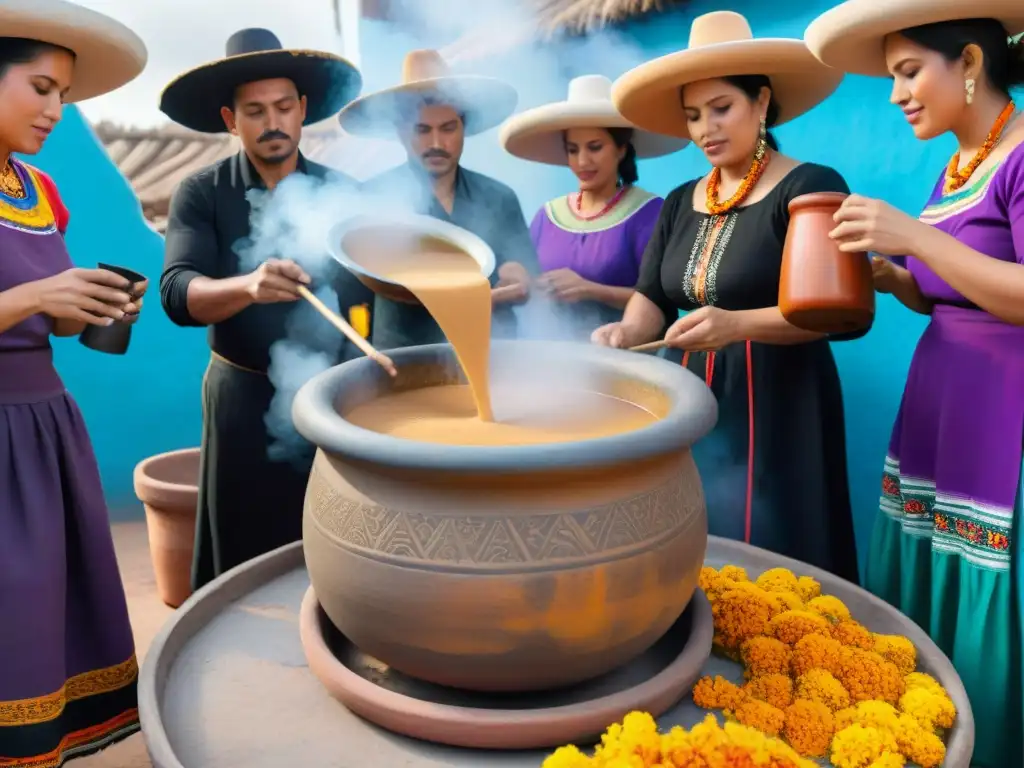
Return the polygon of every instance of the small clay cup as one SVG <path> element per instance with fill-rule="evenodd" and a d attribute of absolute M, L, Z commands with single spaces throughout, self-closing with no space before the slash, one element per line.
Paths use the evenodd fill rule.
<path fill-rule="evenodd" d="M 828 235 L 836 226 L 833 216 L 846 198 L 847 194 L 826 192 L 803 195 L 789 201 L 790 220 L 783 253 L 778 300 L 779 309 L 786 320 L 794 326 L 813 332 L 835 334 L 855 332 L 871 326 L 875 311 L 875 294 L 870 261 L 867 253 L 844 253 Z"/>
<path fill-rule="evenodd" d="M 132 325 L 122 321 L 116 321 L 108 326 L 88 325 L 78 338 L 81 344 L 91 349 L 109 354 L 122 355 L 126 353 L 130 344 Z M 97 268 L 113 272 L 131 281 L 130 291 L 134 291 L 136 286 L 147 279 L 144 275 L 123 267 L 100 263 Z"/>

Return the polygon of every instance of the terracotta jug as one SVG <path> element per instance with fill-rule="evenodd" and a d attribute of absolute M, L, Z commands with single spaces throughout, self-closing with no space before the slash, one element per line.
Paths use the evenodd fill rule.
<path fill-rule="evenodd" d="M 810 331 L 833 334 L 854 332 L 868 327 L 872 324 L 875 308 L 875 297 L 870 260 L 867 253 L 843 253 L 829 236 L 829 232 L 836 227 L 833 216 L 848 195 L 841 193 L 824 192 L 802 195 L 789 202 L 790 221 L 784 248 L 780 279 L 778 304 L 783 317 L 794 326 Z"/>

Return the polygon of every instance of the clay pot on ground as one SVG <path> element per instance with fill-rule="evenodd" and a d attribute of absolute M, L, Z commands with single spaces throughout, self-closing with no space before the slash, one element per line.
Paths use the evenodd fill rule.
<path fill-rule="evenodd" d="M 848 195 L 828 192 L 807 194 L 795 198 L 789 202 L 790 221 L 783 253 L 778 302 L 781 313 L 789 323 L 804 330 L 832 334 L 853 333 L 868 328 L 872 324 L 875 310 L 875 294 L 870 261 L 867 253 L 843 253 L 829 236 L 829 232 L 836 227 L 833 216 Z"/>
<path fill-rule="evenodd" d="M 459 370 L 448 344 L 390 351 L 400 375 L 392 380 L 371 359 L 356 359 L 327 371 L 304 385 L 294 401 L 293 418 L 299 432 L 318 447 L 305 501 L 303 538 L 306 563 L 317 600 L 332 623 L 362 651 L 406 675 L 443 686 L 486 692 L 543 690 L 585 682 L 630 661 L 651 647 L 681 615 L 695 592 L 707 541 L 707 521 L 701 483 L 689 448 L 717 423 L 717 403 L 703 382 L 685 369 L 656 358 L 590 345 L 519 342 L 492 342 L 494 379 L 514 370 L 525 376 L 585 376 L 589 389 L 632 401 L 659 417 L 657 422 L 633 432 L 597 439 L 528 446 L 459 446 L 407 441 L 355 427 L 341 416 L 350 408 L 386 392 L 460 382 Z"/>
<path fill-rule="evenodd" d="M 139 463 L 134 470 L 134 489 L 145 509 L 151 556 L 154 568 L 158 593 L 163 602 L 174 609 L 180 606 L 191 594 L 191 571 L 194 543 L 198 497 L 199 461 L 200 449 L 190 448 L 152 456 Z"/>

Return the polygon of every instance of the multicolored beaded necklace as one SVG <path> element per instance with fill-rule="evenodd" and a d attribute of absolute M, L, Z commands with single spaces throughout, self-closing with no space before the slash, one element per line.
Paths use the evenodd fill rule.
<path fill-rule="evenodd" d="M 574 206 L 570 205 L 570 209 L 576 218 L 585 221 L 592 221 L 602 217 L 609 213 L 618 203 L 623 198 L 630 188 L 630 185 L 623 185 L 598 212 L 588 215 L 582 214 L 582 191 L 577 192 Z"/>
<path fill-rule="evenodd" d="M 1000 114 L 979 150 L 963 169 L 959 169 L 960 155 L 959 150 L 953 155 L 947 168 L 946 177 L 943 187 L 944 193 L 948 194 L 964 186 L 983 161 L 988 157 L 999 140 L 1006 125 L 1015 112 L 1016 108 L 1012 99 Z"/>
<path fill-rule="evenodd" d="M 733 196 L 724 202 L 719 202 L 719 192 L 721 180 L 721 173 L 718 167 L 713 168 L 707 182 L 706 195 L 706 204 L 709 214 L 716 215 L 721 215 L 728 212 L 743 202 L 748 196 L 767 168 L 770 158 L 769 149 L 765 140 L 761 139 L 749 170 Z"/>

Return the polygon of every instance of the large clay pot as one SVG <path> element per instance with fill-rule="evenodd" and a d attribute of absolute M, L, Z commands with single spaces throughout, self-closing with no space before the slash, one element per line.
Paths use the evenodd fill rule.
<path fill-rule="evenodd" d="M 789 204 L 790 221 L 784 248 L 780 279 L 778 304 L 783 317 L 793 325 L 806 330 L 831 334 L 855 332 L 869 327 L 874 320 L 875 296 L 870 262 L 867 253 L 843 253 L 829 236 L 829 232 L 836 227 L 833 217 L 847 195 L 840 193 L 813 193 L 794 198 Z"/>
<path fill-rule="evenodd" d="M 353 360 L 319 375 L 299 390 L 292 413 L 298 431 L 318 447 L 305 501 L 303 540 L 307 565 L 315 593 L 331 622 L 363 651 L 407 675 L 438 684 L 477 691 L 538 690 L 573 684 L 605 673 L 644 652 L 676 621 L 694 594 L 706 546 L 707 524 L 701 483 L 689 448 L 717 423 L 717 404 L 705 384 L 685 369 L 656 358 L 590 345 L 495 341 L 492 346 L 494 378 L 513 370 L 557 382 L 571 375 L 591 389 L 633 401 L 660 417 L 656 423 L 633 432 L 599 439 L 529 446 L 451 446 L 404 440 L 358 428 L 341 416 L 349 409 L 384 392 L 458 382 L 461 378 L 451 349 L 447 344 L 400 349 L 391 353 L 400 375 L 392 380 L 370 359 Z"/>
<path fill-rule="evenodd" d="M 145 459 L 136 466 L 134 473 L 135 493 L 145 507 L 148 534 L 158 593 L 163 602 L 173 608 L 180 606 L 191 594 L 190 580 L 197 512 L 200 449 L 190 448 L 161 454 Z"/>

